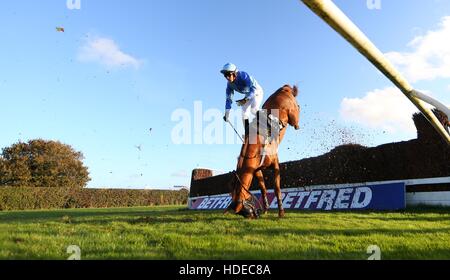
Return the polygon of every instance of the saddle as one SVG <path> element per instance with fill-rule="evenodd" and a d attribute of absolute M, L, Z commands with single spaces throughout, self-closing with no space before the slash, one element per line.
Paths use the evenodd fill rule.
<path fill-rule="evenodd" d="M 265 143 L 266 145 L 272 143 L 273 139 L 277 139 L 282 129 L 283 129 L 287 126 L 280 121 L 278 117 L 272 114 L 269 114 L 267 110 L 263 109 L 257 112 L 256 116 L 250 125 L 250 129 L 257 132 L 257 134 L 264 137 Z"/>

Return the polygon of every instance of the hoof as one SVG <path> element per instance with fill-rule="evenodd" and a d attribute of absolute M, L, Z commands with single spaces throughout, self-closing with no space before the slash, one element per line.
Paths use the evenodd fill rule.
<path fill-rule="evenodd" d="M 285 210 L 280 210 L 279 213 L 278 217 L 279 215 L 279 218 L 284 218 L 285 216 Z"/>

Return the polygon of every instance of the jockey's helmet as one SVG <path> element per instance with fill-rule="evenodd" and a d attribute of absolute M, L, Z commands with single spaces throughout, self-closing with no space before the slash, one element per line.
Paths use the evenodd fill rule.
<path fill-rule="evenodd" d="M 235 65 L 231 63 L 226 63 L 228 64 L 225 64 L 220 72 L 223 74 L 227 73 L 228 72 L 236 72 L 237 70 L 237 69 L 236 65 Z"/>

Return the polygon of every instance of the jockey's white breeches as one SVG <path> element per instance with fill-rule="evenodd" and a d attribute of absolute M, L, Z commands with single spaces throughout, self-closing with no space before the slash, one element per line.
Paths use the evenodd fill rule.
<path fill-rule="evenodd" d="M 242 117 L 244 120 L 247 119 L 251 121 L 256 115 L 257 111 L 260 110 L 261 104 L 263 100 L 263 94 L 264 96 L 263 90 L 259 85 L 255 91 L 255 94 L 253 98 L 247 101 L 242 107 Z"/>

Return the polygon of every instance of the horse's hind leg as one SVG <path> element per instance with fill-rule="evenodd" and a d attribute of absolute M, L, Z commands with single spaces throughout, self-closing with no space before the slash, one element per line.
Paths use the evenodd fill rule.
<path fill-rule="evenodd" d="M 278 158 L 277 158 L 274 163 L 273 165 L 274 167 L 274 176 L 275 194 L 277 199 L 279 212 L 279 217 L 281 218 L 285 216 L 285 211 L 283 208 L 282 201 L 282 197 L 280 183 L 280 170 Z"/>
<path fill-rule="evenodd" d="M 263 211 L 265 211 L 262 213 L 266 214 L 269 208 L 269 205 L 267 195 L 267 190 L 265 186 L 264 178 L 263 173 L 261 170 L 259 170 L 255 172 L 255 175 L 258 181 L 259 189 L 260 187 L 263 203 L 264 207 Z"/>

